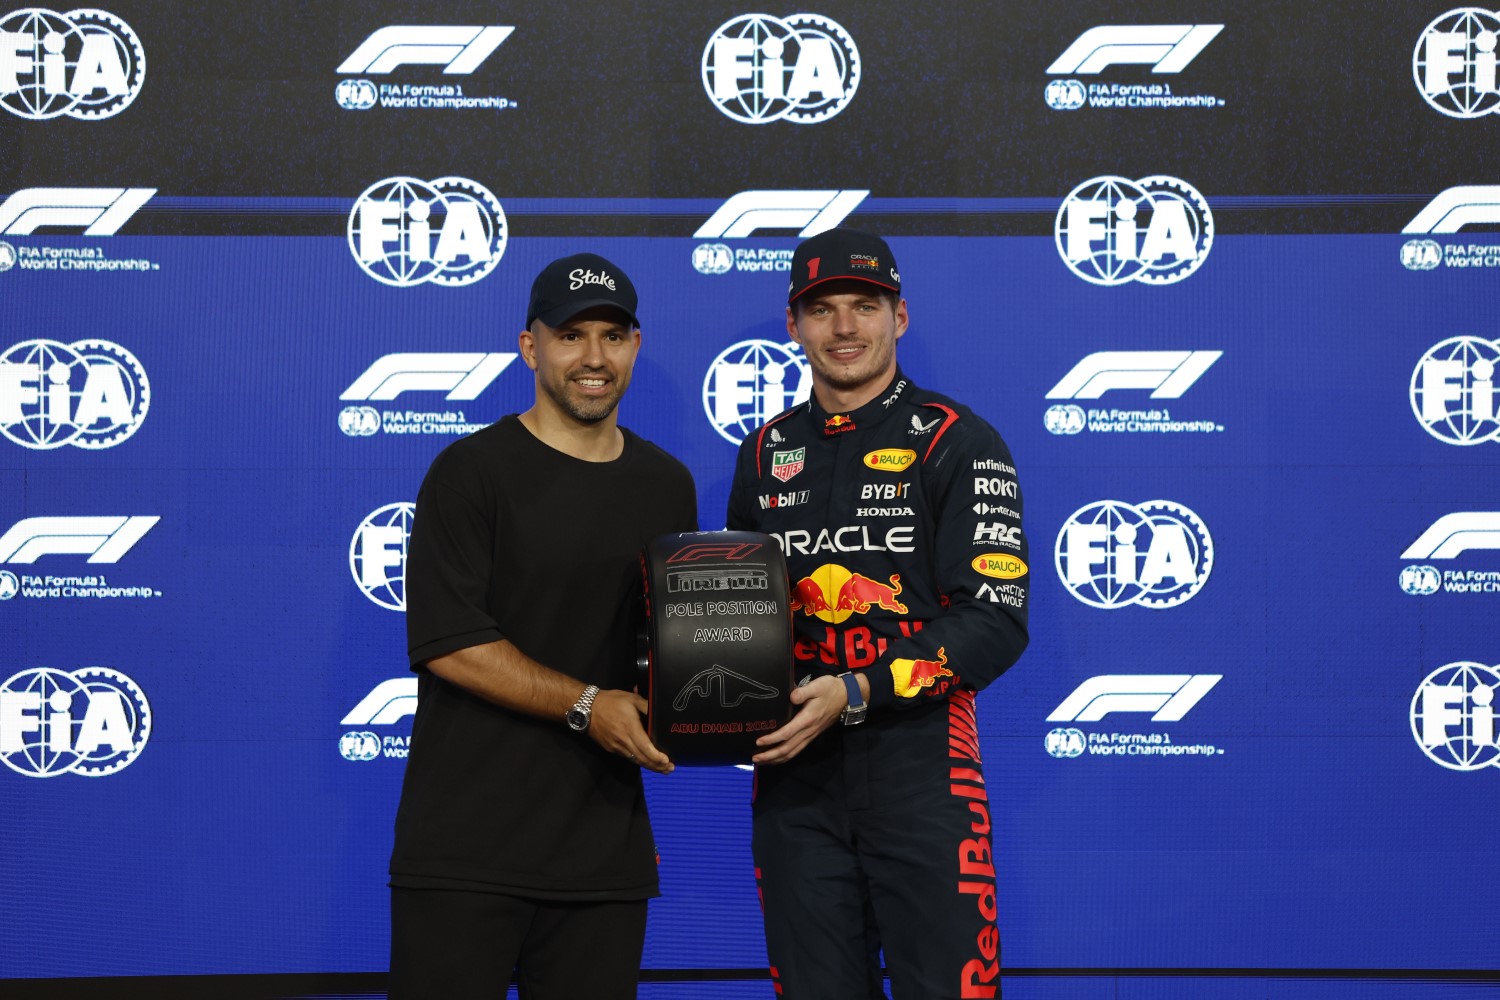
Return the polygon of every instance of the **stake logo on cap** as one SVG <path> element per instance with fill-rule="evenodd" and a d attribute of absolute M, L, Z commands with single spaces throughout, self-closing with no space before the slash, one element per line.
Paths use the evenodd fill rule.
<path fill-rule="evenodd" d="M 558 327 L 582 311 L 599 306 L 610 306 L 622 311 L 628 318 L 632 326 L 640 326 L 636 314 L 638 298 L 632 282 L 618 266 L 597 254 L 581 253 L 558 259 L 547 265 L 533 282 L 526 320 L 527 327 L 538 318 L 550 327 Z"/>

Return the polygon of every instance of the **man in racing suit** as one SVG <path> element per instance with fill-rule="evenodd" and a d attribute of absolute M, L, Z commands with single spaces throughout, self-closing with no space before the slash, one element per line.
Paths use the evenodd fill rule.
<path fill-rule="evenodd" d="M 796 713 L 787 726 L 758 740 L 753 845 L 772 974 L 782 1000 L 834 1000 L 882 996 L 877 955 L 882 948 L 897 1000 L 999 996 L 999 949 L 989 795 L 980 764 L 974 695 L 1016 661 L 1027 643 L 1028 553 L 1021 527 L 1021 497 L 1010 453 L 997 432 L 963 405 L 914 385 L 897 367 L 894 342 L 906 332 L 909 317 L 892 251 L 877 235 L 835 229 L 804 241 L 794 255 L 787 319 L 789 336 L 802 346 L 812 373 L 813 398 L 769 421 L 741 445 L 728 506 L 727 528 L 770 532 L 787 556 L 796 639 Z"/>

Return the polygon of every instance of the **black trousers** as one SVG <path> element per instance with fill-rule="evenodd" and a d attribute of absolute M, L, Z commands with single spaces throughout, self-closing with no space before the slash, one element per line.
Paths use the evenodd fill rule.
<path fill-rule="evenodd" d="M 980 766 L 971 693 L 959 692 L 950 702 L 827 732 L 790 764 L 757 768 L 752 843 L 763 906 L 768 956 L 781 1000 L 867 1000 L 882 996 L 876 955 L 883 950 L 894 1000 L 962 1000 L 1000 997 L 999 954 L 989 795 Z"/>
<path fill-rule="evenodd" d="M 502 1000 L 515 972 L 521 998 L 528 1000 L 635 1000 L 648 911 L 646 900 L 578 903 L 530 899 L 484 892 L 392 888 L 389 1000 Z"/>

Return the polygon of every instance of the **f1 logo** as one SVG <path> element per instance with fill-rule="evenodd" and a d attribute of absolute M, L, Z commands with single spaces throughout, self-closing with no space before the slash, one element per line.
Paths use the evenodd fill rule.
<path fill-rule="evenodd" d="M 340 722 L 345 726 L 382 725 L 393 724 L 406 717 L 415 714 L 418 701 L 418 681 L 415 677 L 390 679 L 380 683 L 355 706 Z"/>
<path fill-rule="evenodd" d="M 1442 192 L 1417 215 L 1402 231 L 1407 234 L 1454 233 L 1469 225 L 1500 223 L 1500 186 L 1488 185 L 1452 187 Z"/>
<path fill-rule="evenodd" d="M 760 543 L 696 543 L 685 546 L 666 559 L 666 563 L 670 564 L 700 561 L 706 559 L 721 559 L 733 561 L 744 559 L 762 547 Z"/>
<path fill-rule="evenodd" d="M 387 74 L 404 65 L 443 65 L 445 75 L 464 75 L 473 73 L 515 30 L 513 26 L 388 26 L 373 33 L 337 68 L 339 73 Z"/>
<path fill-rule="evenodd" d="M 31 564 L 41 556 L 57 554 L 87 555 L 89 563 L 116 563 L 161 519 L 157 516 L 112 516 L 86 517 L 34 517 L 21 520 L 0 537 L 0 563 Z"/>
<path fill-rule="evenodd" d="M 1223 675 L 1099 675 L 1086 680 L 1047 717 L 1048 722 L 1097 721 L 1114 712 L 1154 713 L 1151 721 L 1168 722 L 1180 721 L 1221 679 Z"/>
<path fill-rule="evenodd" d="M 476 399 L 518 356 L 513 353 L 396 353 L 386 355 L 377 360 L 341 394 L 340 399 L 346 401 L 389 401 L 407 391 L 446 391 L 448 401 L 464 401 Z"/>
<path fill-rule="evenodd" d="M 759 229 L 800 228 L 799 238 L 807 238 L 837 227 L 869 194 L 869 190 L 753 190 L 739 193 L 727 200 L 694 234 L 696 238 L 734 238 L 751 236 Z"/>
<path fill-rule="evenodd" d="M 1150 389 L 1152 398 L 1177 399 L 1222 356 L 1222 351 L 1101 351 L 1086 356 L 1046 394 L 1048 399 L 1097 399 L 1112 389 Z"/>
<path fill-rule="evenodd" d="M 1487 550 L 1500 549 L 1500 512 L 1459 512 L 1442 516 L 1402 553 L 1402 559 L 1444 559 L 1455 558 L 1465 552 L 1474 549 Z"/>
<path fill-rule="evenodd" d="M 29 188 L 16 191 L 0 207 L 0 233 L 8 235 L 31 235 L 39 228 L 53 226 L 83 227 L 83 236 L 112 236 L 158 191 L 150 188 Z"/>
<path fill-rule="evenodd" d="M 1099 26 L 1084 32 L 1046 71 L 1050 74 L 1096 75 L 1114 64 L 1151 64 L 1153 73 L 1174 74 L 1182 71 L 1223 29 L 1223 24 L 1196 25 Z"/>

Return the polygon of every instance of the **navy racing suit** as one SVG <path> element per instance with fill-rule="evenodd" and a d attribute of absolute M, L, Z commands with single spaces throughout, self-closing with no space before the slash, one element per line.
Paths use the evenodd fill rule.
<path fill-rule="evenodd" d="M 974 695 L 1015 662 L 1027 644 L 1028 547 L 1021 529 L 1022 500 L 1009 449 L 995 430 L 960 403 L 916 387 L 899 370 L 887 390 L 854 412 L 829 414 L 813 398 L 769 421 L 741 445 L 728 506 L 727 528 L 767 532 L 777 539 L 788 561 L 798 678 L 862 670 L 870 683 L 870 715 L 859 725 L 831 727 L 788 763 L 757 768 L 753 842 L 772 973 L 783 1000 L 832 1000 L 881 996 L 875 955 L 883 948 L 896 1000 L 999 996 L 999 949 L 989 800 L 980 762 Z"/>

